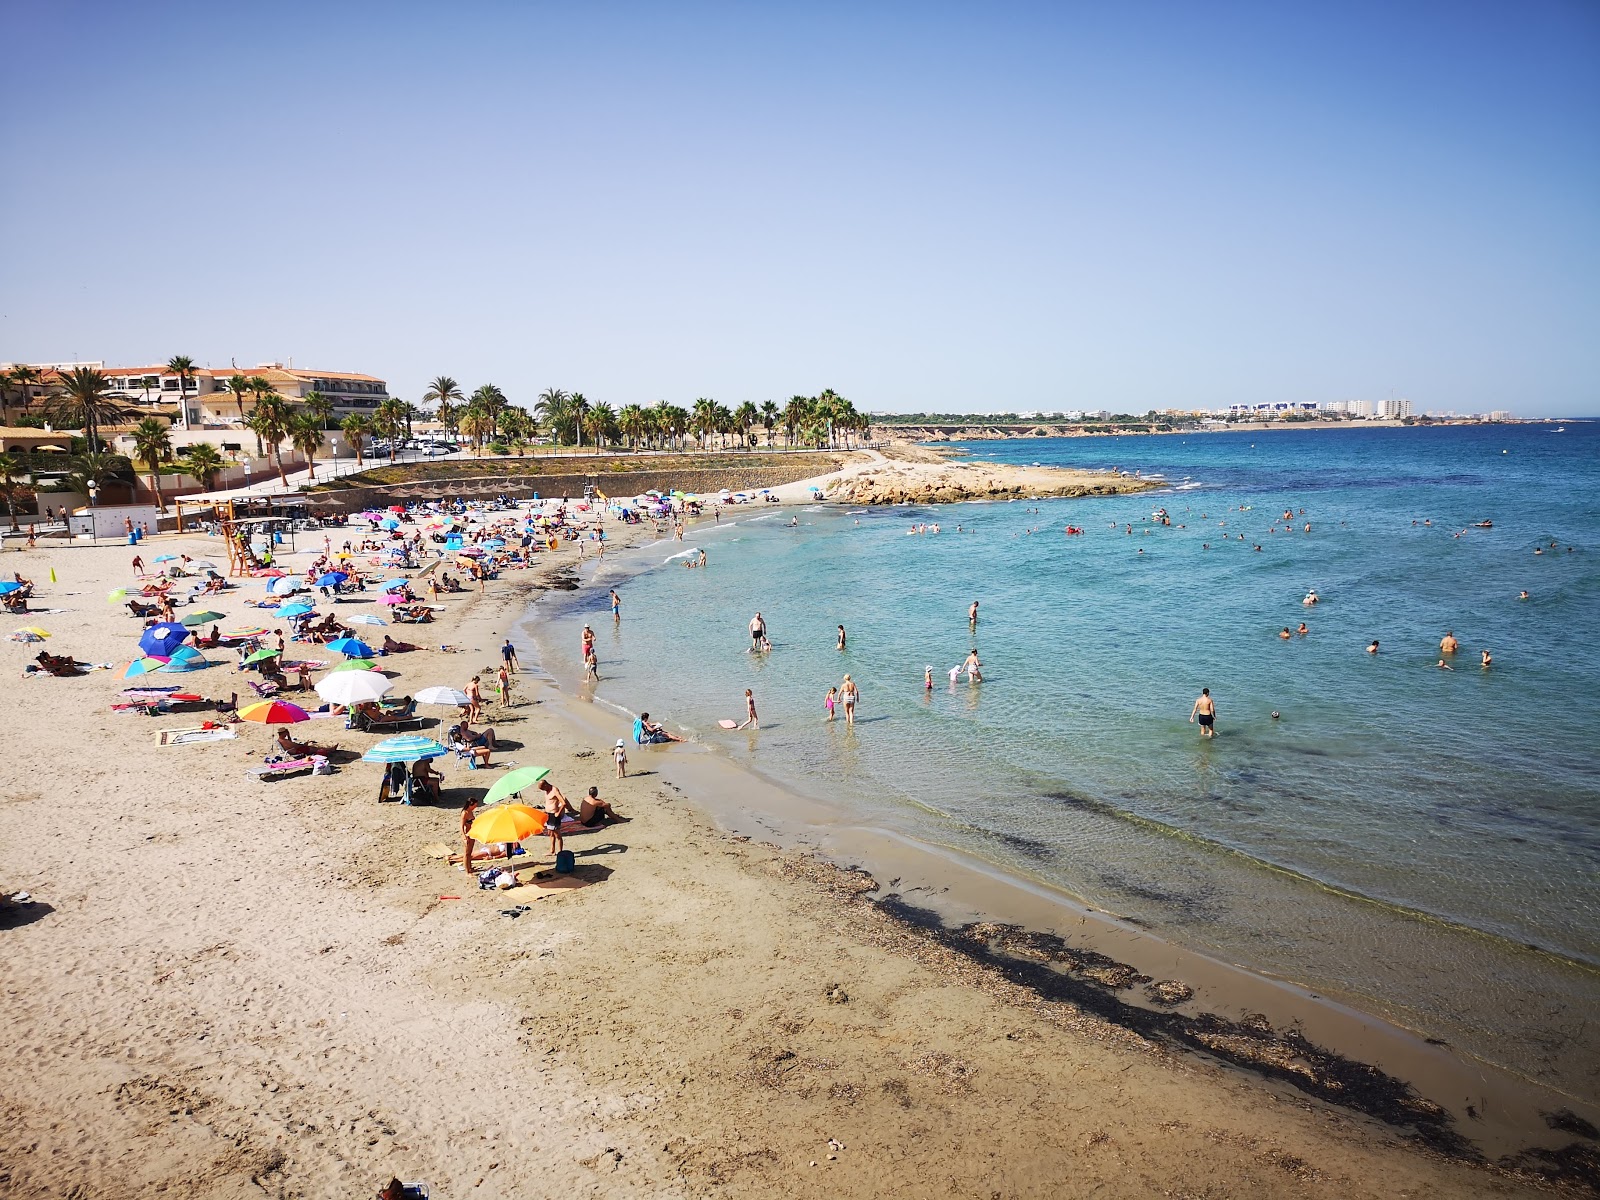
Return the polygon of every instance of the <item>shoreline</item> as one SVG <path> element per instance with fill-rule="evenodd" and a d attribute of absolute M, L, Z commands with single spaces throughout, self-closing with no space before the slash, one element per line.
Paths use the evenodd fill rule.
<path fill-rule="evenodd" d="M 1341 1063 L 1369 1064 L 1398 1085 L 1414 1087 L 1494 1158 L 1549 1140 L 1546 1114 L 1569 1104 L 1592 1110 L 1593 1104 L 1468 1053 L 1362 1007 L 1359 998 L 1334 996 L 1168 939 L 1017 868 L 1011 870 L 955 847 L 856 822 L 848 810 L 814 788 L 803 791 L 725 753 L 717 743 L 695 734 L 690 744 L 659 755 L 661 774 L 695 797 L 720 828 L 737 837 L 760 839 L 786 851 L 816 854 L 838 868 L 893 882 L 874 894 L 928 934 L 965 944 L 973 926 L 994 930 L 993 959 L 1034 972 L 1033 986 L 1046 993 L 1059 988 L 1084 1003 L 1085 993 L 1047 963 L 1073 962 L 1072 947 L 1104 960 L 1096 967 L 1138 982 L 1110 988 L 1089 1006 L 1125 1029 L 1141 1030 L 1214 1020 L 1252 1029 L 1252 1036 L 1294 1031 Z M 597 734 L 606 721 L 633 717 L 627 698 L 596 695 L 597 688 L 541 662 L 550 685 L 585 729 Z M 1139 989 L 1171 981 L 1190 990 L 1192 997 L 1172 1007 L 1147 998 Z M 638 558 L 623 577 L 608 576 L 596 589 L 613 586 L 661 565 Z M 1508 949 L 1545 953 L 1481 931 L 1447 922 L 1460 935 L 1502 941 Z M 1231 1065 L 1270 1075 L 1270 1067 L 1245 1055 Z M 1407 920 L 1426 922 L 1429 914 L 1395 909 Z M 521 625 L 539 624 L 537 599 Z M 1589 966 L 1555 955 L 1559 962 L 1591 971 Z M 1378 903 L 1352 893 L 1353 902 Z M 1306 876 L 1305 885 L 1325 886 Z"/>
<path fill-rule="evenodd" d="M 970 1194 L 979 1186 L 1042 1195 L 1066 1174 L 1111 1196 L 1180 1188 L 1253 1195 L 1335 1179 L 1349 1195 L 1541 1193 L 1530 1172 L 1572 1170 L 1566 1160 L 1523 1161 L 1510 1171 L 1412 1149 L 1402 1134 L 1106 1022 L 1076 996 L 1045 996 L 1026 986 L 1030 955 L 1003 967 L 964 955 L 866 894 L 866 877 L 705 828 L 699 789 L 674 777 L 708 755 L 638 754 L 629 780 L 614 780 L 591 722 L 618 723 L 525 675 L 520 704 L 496 716 L 513 759 L 551 764 L 569 795 L 593 778 L 633 822 L 572 840 L 585 888 L 482 895 L 436 860 L 426 843 L 452 841 L 459 800 L 497 778 L 448 763 L 444 805 L 375 806 L 376 768 L 347 762 L 336 775 L 258 784 L 241 774 L 269 731 L 240 725 L 235 743 L 156 749 L 154 730 L 198 720 L 108 715 L 123 681 L 109 672 L 75 680 L 33 679 L 8 713 L 18 748 L 0 768 L 0 873 L 39 901 L 0 921 L 12 1043 L 0 1160 L 18 1197 L 165 1183 L 183 1194 L 366 1194 L 394 1169 L 455 1196 L 489 1180 L 514 1193 L 529 1180 L 619 1194 L 787 1195 L 822 1187 L 841 1195 Z M 127 573 L 125 547 L 64 547 L 0 560 L 38 579 L 57 651 L 109 662 L 138 628 L 102 598 Z M 476 648 L 452 657 L 430 650 L 389 660 L 407 690 L 479 668 L 535 590 L 574 568 L 567 553 L 480 596 L 455 596 L 427 638 Z M 115 807 L 69 840 L 59 837 L 60 816 L 114 795 Z M 936 1131 L 985 1121 L 992 1158 Z M 223 665 L 183 680 L 211 694 L 237 678 Z M 164 534 L 161 550 L 215 551 L 212 539 Z M 62 729 L 83 729 L 94 753 L 58 754 Z M 530 905 L 520 920 L 497 915 L 509 899 Z M 311 725 L 306 736 L 376 741 Z"/>

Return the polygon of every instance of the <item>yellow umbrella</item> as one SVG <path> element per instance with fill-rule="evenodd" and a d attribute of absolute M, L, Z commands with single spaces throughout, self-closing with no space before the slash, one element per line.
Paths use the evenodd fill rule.
<path fill-rule="evenodd" d="M 29 634 L 39 638 L 49 638 L 51 634 L 38 627 L 24 627 L 15 632 Z"/>
<path fill-rule="evenodd" d="M 476 817 L 468 831 L 468 836 L 477 841 L 487 843 L 501 843 L 518 842 L 542 832 L 545 822 L 545 812 L 524 805 L 510 804 L 488 809 Z"/>

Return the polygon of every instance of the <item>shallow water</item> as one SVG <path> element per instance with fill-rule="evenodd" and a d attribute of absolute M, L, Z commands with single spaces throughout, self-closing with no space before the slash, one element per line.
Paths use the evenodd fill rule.
<path fill-rule="evenodd" d="M 1600 711 L 1593 702 L 1600 567 L 1592 534 L 1600 514 L 1600 427 L 1570 422 L 1562 435 L 1542 426 L 1318 431 L 975 443 L 976 456 L 1162 473 L 1174 491 L 1130 497 L 845 512 L 816 506 L 792 530 L 771 510 L 731 508 L 722 526 L 694 529 L 686 546 L 706 546 L 709 569 L 684 570 L 676 543 L 657 545 L 586 578 L 603 586 L 541 602 L 537 628 L 552 672 L 573 679 L 584 620 L 598 629 L 602 697 L 655 713 L 806 792 L 841 799 L 865 822 L 964 850 L 1056 886 L 1211 954 L 1341 996 L 1577 1094 L 1594 1097 L 1600 1005 Z M 822 695 L 849 670 L 864 692 L 856 730 L 823 720 Z M 1219 737 L 1204 743 L 1186 717 L 1202 685 L 1217 698 Z M 742 719 L 742 689 L 754 688 L 764 727 L 757 735 L 721 733 L 717 718 Z M 984 661 L 984 683 L 950 683 L 945 672 L 975 646 Z M 749 655 L 746 622 L 758 608 L 768 621 L 774 652 Z M 612 626 L 603 584 L 623 577 L 624 620 Z M 1435 668 L 1445 629 L 1463 642 L 1452 672 Z M 942 534 L 906 535 L 921 522 L 940 522 Z M 833 649 L 837 623 L 849 629 L 848 651 Z M 976 597 L 983 617 L 970 632 L 966 607 Z M 1172 528 L 1150 521 L 1153 508 L 1167 508 Z M 1278 638 L 1305 620 L 1309 636 Z"/>

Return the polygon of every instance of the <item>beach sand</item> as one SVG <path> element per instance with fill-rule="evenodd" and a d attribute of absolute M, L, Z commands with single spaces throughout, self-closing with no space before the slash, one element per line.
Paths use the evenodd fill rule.
<path fill-rule="evenodd" d="M 1026 988 L 904 925 L 871 901 L 870 878 L 716 831 L 694 801 L 659 773 L 675 750 L 631 747 L 630 778 L 615 780 L 608 748 L 624 724 L 524 675 L 519 706 L 490 716 L 506 745 L 487 773 L 447 760 L 444 806 L 377 805 L 378 767 L 349 761 L 336 774 L 259 782 L 244 773 L 267 750 L 271 728 L 242 723 L 237 740 L 161 748 L 158 730 L 199 724 L 200 717 L 112 715 L 138 624 L 104 595 L 130 581 L 127 546 L 6 552 L 0 564 L 39 583 L 32 622 L 52 631 L 49 650 L 120 667 L 78 679 L 18 678 L 37 648 L 5 642 L 7 752 L 0 762 L 0 890 L 28 889 L 37 903 L 0 917 L 7 1056 L 0 1072 L 0 1196 L 367 1197 L 392 1175 L 431 1181 L 435 1197 L 556 1195 L 745 1196 L 1503 1196 L 1549 1194 L 1547 1184 L 1410 1146 L 1399 1133 L 1258 1077 L 1172 1050 Z M 495 781 L 502 761 L 545 765 L 574 802 L 593 783 L 631 822 L 570 837 L 582 886 L 484 891 L 435 855 L 458 844 L 460 800 Z M 455 655 L 431 649 L 385 659 L 404 693 L 498 666 L 497 645 L 523 613 L 533 570 L 446 600 L 445 619 L 396 636 L 466 647 Z M 238 688 L 229 655 L 220 665 L 176 680 L 212 697 Z M 298 725 L 296 734 L 360 749 L 376 741 L 329 720 Z M 143 553 L 218 554 L 208 538 L 154 538 Z M 247 613 L 234 598 L 260 594 L 248 585 L 214 604 L 232 617 Z M 548 869 L 544 840 L 534 839 L 525 864 Z"/>

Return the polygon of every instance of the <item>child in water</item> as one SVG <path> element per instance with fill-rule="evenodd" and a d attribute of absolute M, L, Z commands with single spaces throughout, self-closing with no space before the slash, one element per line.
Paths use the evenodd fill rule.
<path fill-rule="evenodd" d="M 827 719 L 832 722 L 835 718 L 835 715 L 838 687 L 830 687 L 830 688 L 824 699 L 824 706 L 827 712 Z"/>

